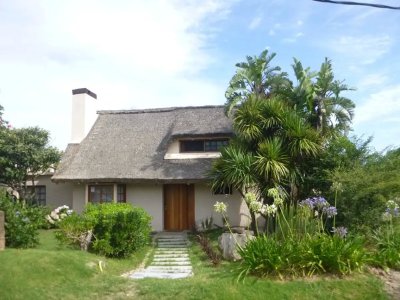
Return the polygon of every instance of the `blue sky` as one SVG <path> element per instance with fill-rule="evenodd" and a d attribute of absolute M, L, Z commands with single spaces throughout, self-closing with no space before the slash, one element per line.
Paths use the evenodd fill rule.
<path fill-rule="evenodd" d="M 0 103 L 5 109 L 5 117 L 14 127 L 39 126 L 50 131 L 53 145 L 64 150 L 70 138 L 70 121 L 71 89 L 87 87 L 98 95 L 98 109 L 125 109 L 191 105 L 224 104 L 224 91 L 235 70 L 235 63 L 245 60 L 246 55 L 257 55 L 266 48 L 278 54 L 272 63 L 280 66 L 292 76 L 291 65 L 295 56 L 305 65 L 317 70 L 325 57 L 332 59 L 336 77 L 358 90 L 346 94 L 357 104 L 352 133 L 363 137 L 374 136 L 372 145 L 379 151 L 390 145 L 400 147 L 400 11 L 356 6 L 325 4 L 308 0 L 287 1 L 273 0 L 264 1 L 246 0 L 135 1 L 131 0 L 31 0 L 0 1 Z M 380 3 L 399 6 L 400 0 L 375 0 Z"/>

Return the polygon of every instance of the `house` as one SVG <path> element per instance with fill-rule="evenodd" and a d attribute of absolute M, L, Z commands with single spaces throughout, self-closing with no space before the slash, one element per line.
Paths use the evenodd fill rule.
<path fill-rule="evenodd" d="M 81 212 L 87 203 L 126 202 L 142 207 L 153 216 L 152 225 L 154 230 L 183 230 L 192 229 L 194 225 L 211 216 L 216 224 L 223 225 L 221 216 L 213 212 L 213 206 L 216 201 L 223 201 L 227 203 L 229 220 L 232 225 L 247 226 L 249 222 L 247 207 L 236 191 L 222 191 L 212 192 L 206 177 L 213 159 L 219 157 L 219 148 L 227 144 L 233 133 L 231 121 L 225 116 L 223 106 L 180 107 L 136 110 L 98 111 L 98 116 L 92 127 L 88 120 L 89 108 L 98 97 L 87 89 L 73 90 L 72 105 L 72 119 L 71 142 L 68 146 L 58 167 L 51 179 L 54 185 L 64 189 L 63 193 L 71 195 L 70 201 L 65 201 L 76 211 Z"/>

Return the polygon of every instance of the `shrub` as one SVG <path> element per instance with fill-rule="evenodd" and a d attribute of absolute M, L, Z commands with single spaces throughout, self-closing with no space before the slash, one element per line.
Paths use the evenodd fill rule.
<path fill-rule="evenodd" d="M 386 268 L 391 268 L 400 269 L 400 228 L 394 225 L 398 225 L 400 213 L 399 212 L 399 205 L 398 203 L 400 199 L 395 199 L 393 200 L 389 200 L 386 204 L 386 209 L 382 216 L 382 218 L 385 223 L 377 230 L 376 230 L 372 236 L 373 243 L 375 244 L 375 250 L 373 254 L 373 260 L 375 265 Z"/>
<path fill-rule="evenodd" d="M 92 232 L 93 225 L 88 218 L 86 218 L 75 213 L 71 213 L 71 214 L 58 221 L 58 226 L 59 230 L 55 234 L 57 240 L 62 243 L 75 247 L 79 248 L 86 251 L 91 240 L 93 231 Z"/>
<path fill-rule="evenodd" d="M 342 238 L 337 235 L 320 234 L 313 236 L 308 235 L 300 240 L 294 239 L 281 240 L 265 235 L 259 236 L 254 239 L 249 241 L 244 248 L 238 250 L 243 259 L 241 264 L 239 277 L 242 278 L 249 274 L 260 276 L 275 275 L 282 277 L 284 275 L 306 275 L 310 276 L 316 273 L 327 273 L 348 274 L 355 270 L 360 271 L 367 261 L 367 254 L 364 248 L 363 240 L 357 237 L 353 238 Z"/>
<path fill-rule="evenodd" d="M 58 227 L 59 222 L 63 219 L 69 215 L 70 215 L 74 212 L 66 205 L 65 205 L 58 207 L 50 212 L 50 213 L 46 215 L 45 220 L 46 218 L 48 228 L 54 228 Z"/>
<path fill-rule="evenodd" d="M 38 229 L 42 227 L 44 223 L 44 210 L 40 207 L 27 205 L 22 201 L 15 200 L 11 198 L 4 192 L 0 191 L 0 210 L 4 211 L 5 215 L 5 234 L 6 244 L 8 247 L 21 248 L 26 248 L 33 247 L 38 244 Z"/>
<path fill-rule="evenodd" d="M 82 250 L 83 244 L 93 234 L 94 240 L 89 248 L 99 254 L 111 257 L 126 257 L 149 242 L 151 227 L 150 225 L 151 217 L 144 209 L 127 204 L 113 203 L 94 205 L 89 204 L 81 216 L 74 214 L 63 219 L 60 223 L 60 230 L 58 239 L 73 245 L 80 245 Z"/>

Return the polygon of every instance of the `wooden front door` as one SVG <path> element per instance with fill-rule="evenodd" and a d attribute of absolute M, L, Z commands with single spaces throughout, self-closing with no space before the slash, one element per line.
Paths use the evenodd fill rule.
<path fill-rule="evenodd" d="M 177 231 L 185 230 L 189 230 L 193 228 L 194 224 L 194 185 L 180 184 L 165 184 L 164 187 L 164 230 Z"/>

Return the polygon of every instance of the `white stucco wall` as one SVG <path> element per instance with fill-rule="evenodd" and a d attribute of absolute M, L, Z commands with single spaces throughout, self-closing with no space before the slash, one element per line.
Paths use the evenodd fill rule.
<path fill-rule="evenodd" d="M 231 195 L 214 195 L 211 191 L 209 186 L 205 184 L 195 184 L 195 220 L 196 224 L 209 217 L 212 216 L 215 224 L 222 226 L 222 216 L 214 211 L 214 205 L 216 201 L 225 202 L 228 206 L 228 215 L 229 221 L 232 226 L 248 226 L 250 222 L 249 214 L 246 205 L 241 199 L 240 195 L 236 191 Z M 145 209 L 152 217 L 152 226 L 154 231 L 162 231 L 164 227 L 163 194 L 163 184 L 145 184 L 126 184 L 126 190 L 127 202 Z M 82 212 L 87 202 L 87 185 L 83 184 L 75 184 L 72 189 L 73 201 L 72 206 L 75 211 Z"/>
<path fill-rule="evenodd" d="M 236 191 L 233 192 L 232 195 L 214 195 L 207 184 L 195 184 L 195 216 L 196 224 L 200 224 L 202 220 L 203 220 L 212 216 L 215 224 L 222 226 L 222 215 L 214 211 L 214 205 L 217 201 L 226 203 L 228 207 L 227 211 L 229 222 L 231 226 L 243 226 L 247 227 L 249 225 L 250 221 L 249 213 L 246 205 L 241 199 L 240 194 Z"/>
<path fill-rule="evenodd" d="M 163 231 L 163 184 L 132 184 L 127 186 L 126 194 L 127 198 L 127 202 L 132 204 L 143 208 L 153 217 L 152 224 L 153 230 L 158 231 Z"/>
<path fill-rule="evenodd" d="M 87 185 L 83 184 L 75 184 L 73 187 L 73 192 L 72 190 L 73 196 L 73 200 L 72 209 L 77 212 L 80 213 L 83 211 L 87 202 Z"/>
<path fill-rule="evenodd" d="M 35 185 L 46 186 L 46 205 L 53 209 L 54 208 L 64 205 L 69 205 L 67 206 L 72 207 L 72 198 L 73 200 L 72 189 L 73 185 L 70 183 L 55 183 L 51 181 L 51 175 L 43 175 L 38 177 L 35 181 Z M 27 184 L 29 187 L 32 183 L 28 180 Z"/>

